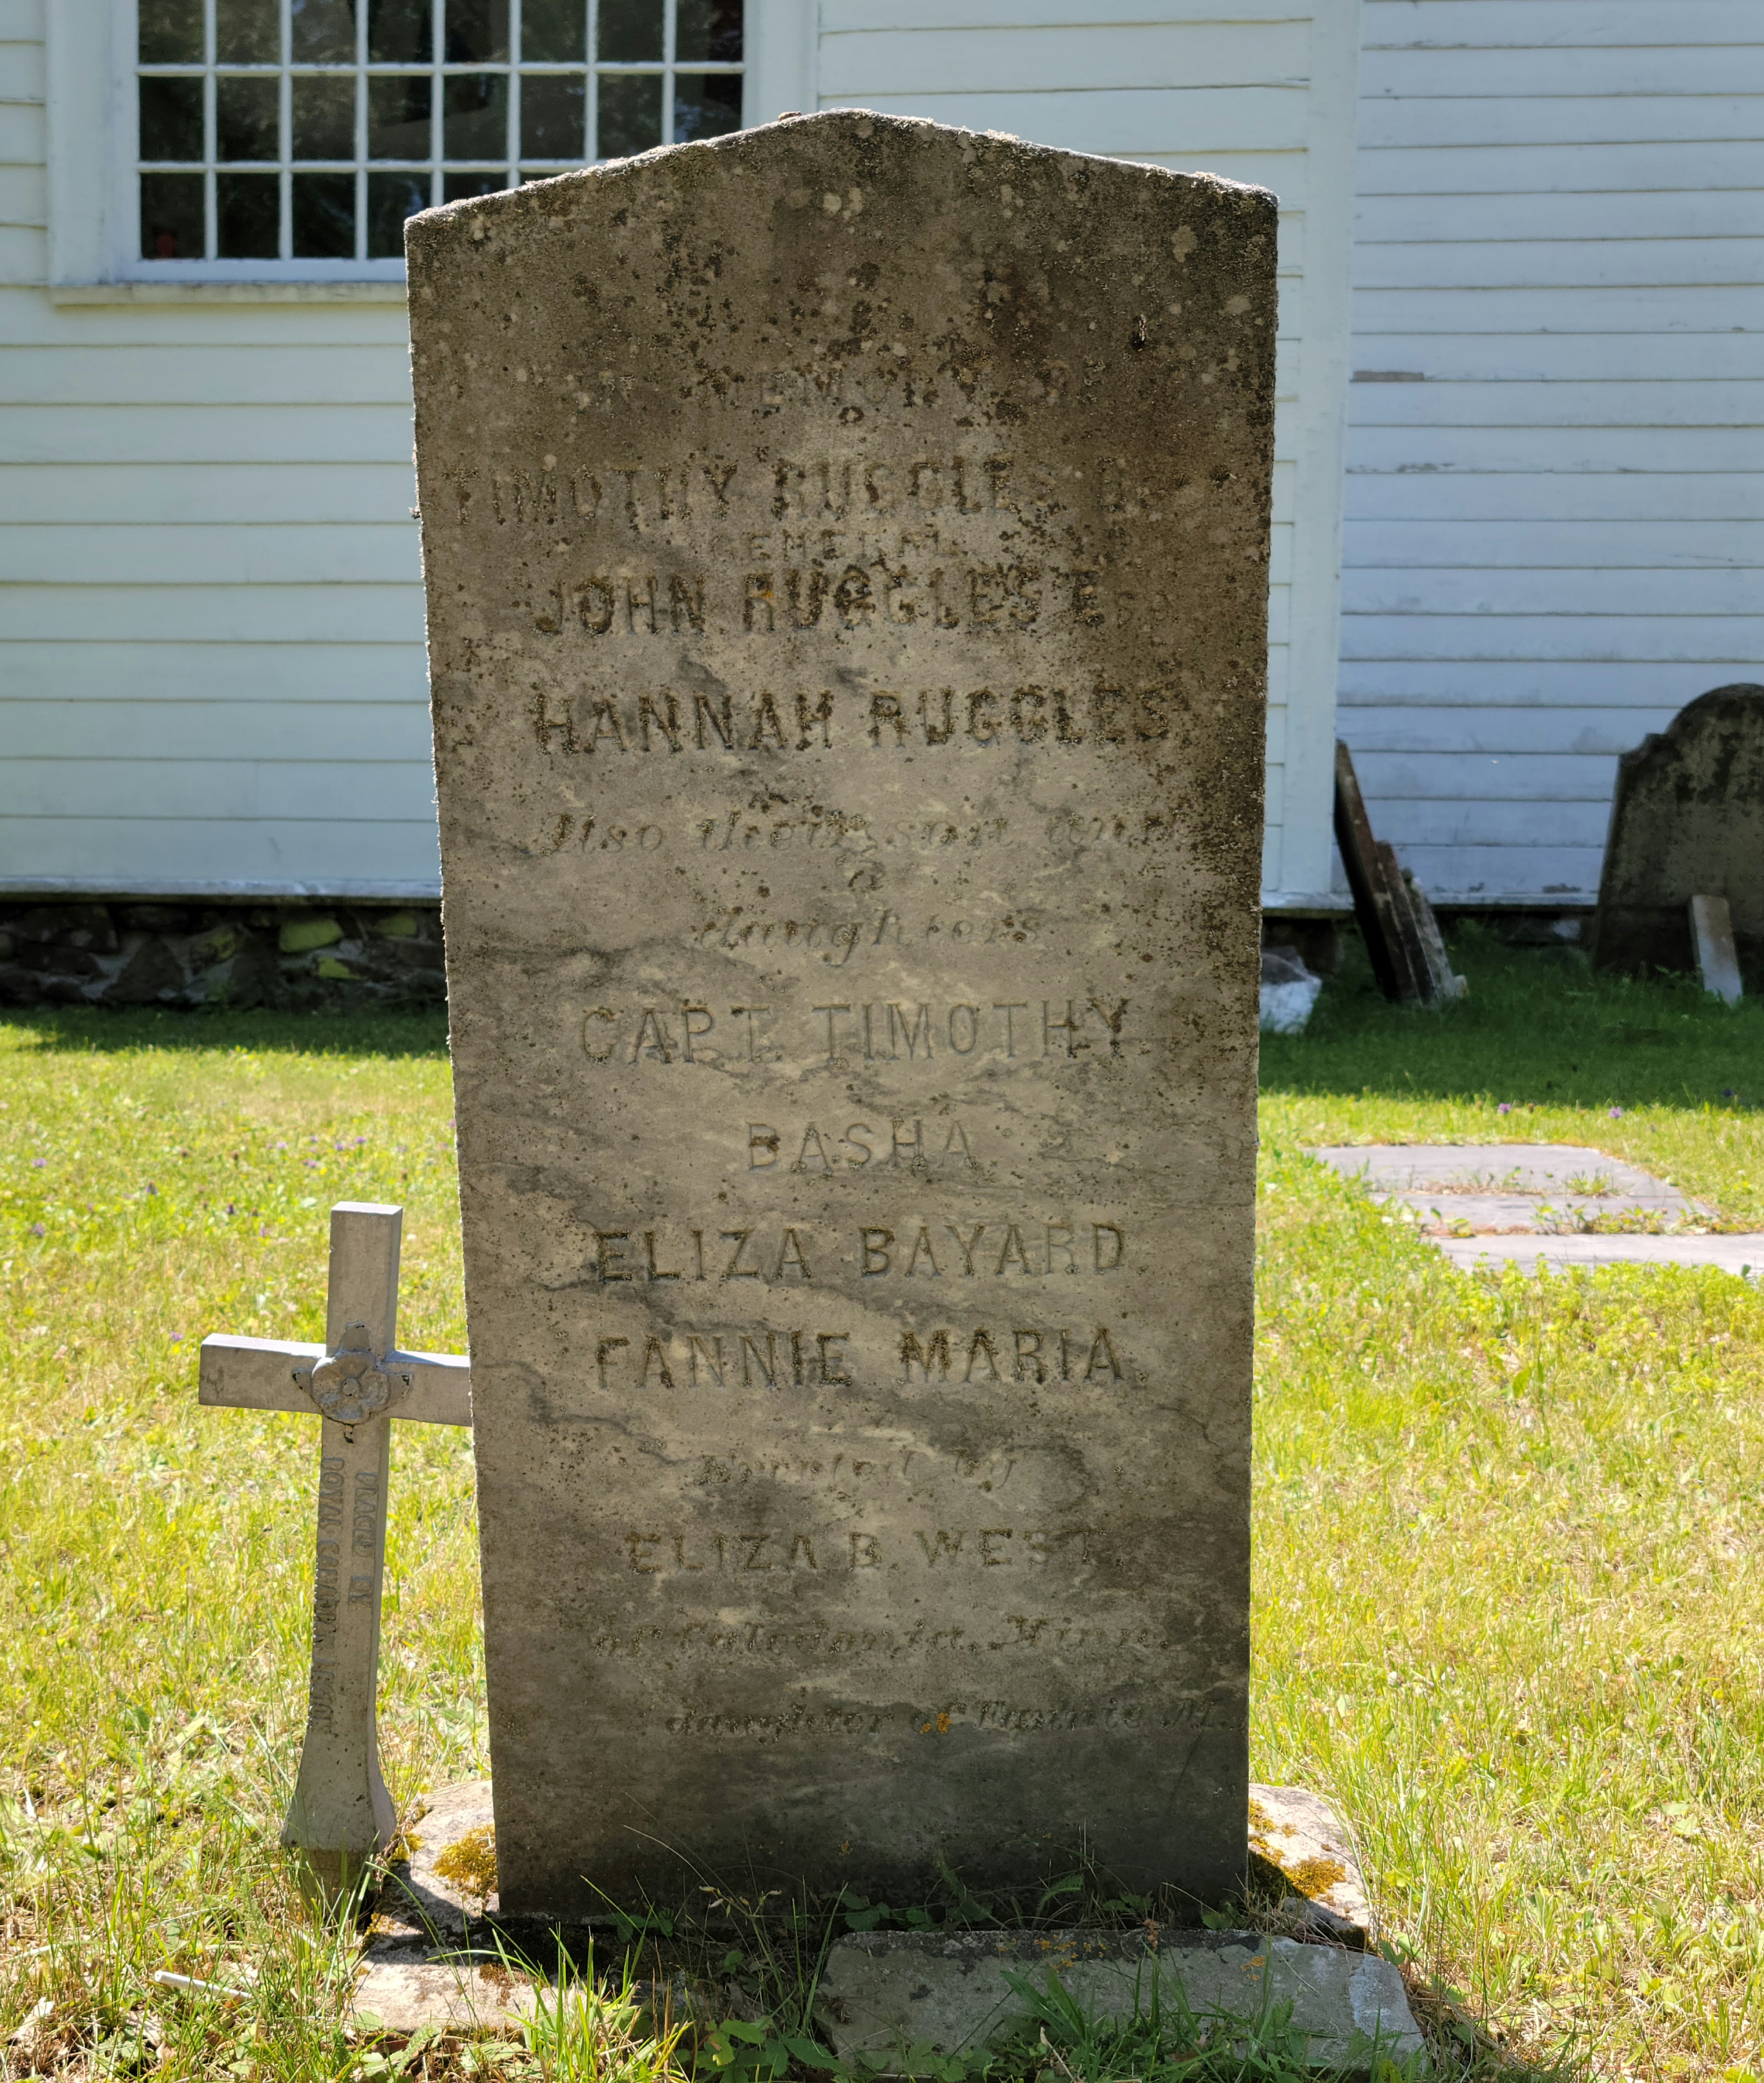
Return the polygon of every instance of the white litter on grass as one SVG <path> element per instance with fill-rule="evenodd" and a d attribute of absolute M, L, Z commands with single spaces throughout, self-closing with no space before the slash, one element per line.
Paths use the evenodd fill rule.
<path fill-rule="evenodd" d="M 1294 1034 L 1303 1032 L 1322 991 L 1322 980 L 1309 970 L 1300 957 L 1289 949 L 1272 948 L 1262 950 L 1259 1023 L 1263 1030 L 1281 1034 Z"/>
<path fill-rule="evenodd" d="M 158 1984 L 184 1992 L 247 2001 L 250 1992 L 184 1975 L 169 1971 L 155 1971 L 152 1979 Z"/>

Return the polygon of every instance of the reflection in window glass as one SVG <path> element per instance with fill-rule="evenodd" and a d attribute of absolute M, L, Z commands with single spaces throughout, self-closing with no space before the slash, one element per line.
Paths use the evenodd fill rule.
<path fill-rule="evenodd" d="M 221 76 L 216 82 L 217 159 L 221 162 L 275 161 L 279 158 L 279 81 L 273 76 Z"/>
<path fill-rule="evenodd" d="M 141 78 L 139 87 L 139 128 L 141 158 L 148 162 L 201 162 L 205 157 L 203 134 L 203 82 L 200 78 L 151 77 Z"/>
<path fill-rule="evenodd" d="M 433 53 L 433 11 L 428 0 L 369 0 L 368 25 L 368 54 L 369 63 L 430 63 Z"/>
<path fill-rule="evenodd" d="M 204 61 L 202 0 L 141 0 L 138 23 L 138 62 L 144 65 L 200 64 Z"/>
<path fill-rule="evenodd" d="M 350 0 L 289 0 L 291 59 L 296 64 L 351 64 L 357 57 L 354 9 Z"/>
<path fill-rule="evenodd" d="M 367 157 L 371 160 L 427 160 L 432 154 L 430 116 L 432 104 L 432 78 L 427 74 L 370 76 L 367 81 L 368 108 Z"/>
<path fill-rule="evenodd" d="M 216 175 L 217 255 L 222 259 L 274 259 L 279 256 L 280 197 L 278 177 L 272 173 L 222 173 Z"/>
<path fill-rule="evenodd" d="M 290 83 L 292 131 L 289 156 L 296 161 L 355 159 L 356 76 L 352 75 L 295 75 Z"/>
<path fill-rule="evenodd" d="M 449 64 L 474 64 L 507 61 L 509 53 L 509 23 L 508 0 L 445 0 L 445 59 Z"/>
<path fill-rule="evenodd" d="M 356 184 L 353 173 L 296 173 L 292 179 L 292 251 L 293 256 L 333 260 L 352 260 L 356 252 L 355 226 Z"/>
<path fill-rule="evenodd" d="M 216 61 L 222 65 L 276 64 L 281 59 L 281 34 L 276 0 L 216 0 Z"/>
<path fill-rule="evenodd" d="M 675 59 L 682 64 L 706 61 L 739 63 L 743 55 L 741 0 L 677 0 Z"/>
<path fill-rule="evenodd" d="M 204 175 L 195 174 L 145 174 L 141 180 L 141 251 L 144 257 L 163 260 L 201 260 L 205 254 Z"/>
<path fill-rule="evenodd" d="M 661 142 L 660 113 L 662 80 L 660 74 L 602 74 L 598 82 L 598 146 L 601 158 L 629 157 L 652 149 Z"/>
<path fill-rule="evenodd" d="M 741 124 L 744 94 L 742 0 L 137 0 L 140 252 L 148 263 L 394 264 L 401 258 L 404 220 L 425 207 L 551 176 L 576 166 L 726 134 Z"/>
<path fill-rule="evenodd" d="M 406 218 L 430 206 L 430 176 L 424 173 L 372 173 L 367 177 L 368 219 L 365 258 L 371 259 L 401 259 L 403 253 L 403 225 Z"/>
<path fill-rule="evenodd" d="M 581 159 L 584 149 L 585 123 L 584 81 L 581 74 L 525 74 L 521 83 L 521 146 L 525 156 L 546 159 Z"/>
<path fill-rule="evenodd" d="M 726 134 L 741 128 L 742 81 L 740 75 L 676 73 L 673 112 L 673 142 L 687 142 Z"/>
<path fill-rule="evenodd" d="M 521 36 L 522 62 L 582 63 L 586 51 L 586 9 L 583 0 L 522 0 Z"/>
<path fill-rule="evenodd" d="M 664 55 L 664 0 L 600 0 L 597 57 L 602 61 L 627 62 L 659 61 Z"/>
<path fill-rule="evenodd" d="M 446 75 L 443 86 L 443 156 L 448 159 L 506 160 L 508 155 L 507 122 L 508 82 L 505 74 L 471 74 Z"/>

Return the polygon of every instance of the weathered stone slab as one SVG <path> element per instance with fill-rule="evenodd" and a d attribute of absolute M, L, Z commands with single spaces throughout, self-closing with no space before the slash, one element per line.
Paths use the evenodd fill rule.
<path fill-rule="evenodd" d="M 1714 1266 L 1753 1280 L 1764 1275 L 1764 1233 L 1730 1233 L 1699 1235 L 1475 1236 L 1462 1238 L 1440 1236 L 1429 1240 L 1458 1266 L 1470 1270 L 1480 1265 L 1513 1261 L 1533 1274 L 1543 1269 L 1625 1265 Z"/>
<path fill-rule="evenodd" d="M 1429 1240 L 1461 1269 L 1512 1261 L 1530 1270 L 1621 1264 L 1711 1265 L 1754 1278 L 1764 1265 L 1764 1234 L 1700 1234 L 1677 1227 L 1711 1216 L 1715 1211 L 1640 1168 L 1586 1147 L 1560 1145 L 1500 1144 L 1445 1146 L 1332 1146 L 1310 1153 L 1350 1178 L 1371 1187 L 1373 1201 L 1412 1206 L 1425 1220 Z M 1577 1226 L 1599 1216 L 1653 1215 L 1673 1227 L 1667 1233 L 1587 1234 Z"/>
<path fill-rule="evenodd" d="M 1677 1225 L 1709 1212 L 1673 1187 L 1635 1167 L 1590 1149 L 1572 1146 L 1516 1144 L 1484 1146 L 1343 1146 L 1319 1148 L 1312 1154 L 1344 1175 L 1369 1186 L 1373 1202 L 1412 1207 L 1428 1227 L 1475 1232 L 1575 1232 L 1597 1218 L 1643 1216 Z"/>
<path fill-rule="evenodd" d="M 445 1785 L 426 1797 L 402 1835 L 403 1858 L 390 1866 L 368 1936 L 350 2008 L 356 2022 L 407 2033 L 429 2024 L 459 2034 L 517 2030 L 537 2003 L 538 1982 L 504 1974 L 504 1959 L 531 1961 L 546 1979 L 554 1976 L 559 1937 L 566 1953 L 581 1964 L 597 1957 L 601 1974 L 619 1981 L 622 1967 L 616 1949 L 608 1951 L 603 1917 L 597 1955 L 589 1929 L 509 1927 L 499 1917 L 492 1783 L 479 1780 Z M 1280 1906 L 1314 1937 L 1361 1946 L 1375 1937 L 1374 1923 L 1350 1832 L 1324 1801 L 1305 1787 L 1251 1785 L 1248 1839 L 1252 1878 L 1293 1889 Z M 716 1991 L 694 1992 L 679 1975 L 663 1987 L 640 1984 L 671 2018 L 722 2016 L 724 2000 Z M 474 1878 L 469 1898 L 458 1878 L 466 1871 Z M 1058 1934 L 1057 1953 L 1070 1935 Z"/>
<path fill-rule="evenodd" d="M 403 1857 L 389 1865 L 348 2007 L 354 2020 L 395 2033 L 411 2033 L 431 2024 L 450 2033 L 499 2034 L 513 2031 L 533 2012 L 534 1984 L 523 1975 L 509 1974 L 489 1939 L 473 1949 L 471 1925 L 497 1904 L 493 1886 L 469 1898 L 456 1877 L 462 1844 L 478 1851 L 471 1865 L 481 1868 L 486 1832 L 493 1867 L 493 1803 L 488 1780 L 445 1785 L 428 1798 L 401 1836 Z"/>
<path fill-rule="evenodd" d="M 1376 1938 L 1377 1926 L 1349 1831 L 1323 1798 L 1306 1788 L 1251 1784 L 1249 1789 L 1249 1847 L 1253 1856 L 1276 1870 L 1303 1903 L 1320 1914 L 1310 1920 L 1329 1936 L 1365 1945 Z"/>
<path fill-rule="evenodd" d="M 1421 1194 L 1429 1192 L 1491 1194 L 1544 1198 L 1558 1206 L 1576 1199 L 1595 1203 L 1615 1199 L 1682 1211 L 1690 1206 L 1678 1190 L 1635 1165 L 1584 1146 L 1515 1143 L 1483 1145 L 1357 1145 L 1320 1147 L 1311 1154 L 1340 1172 L 1367 1185 L 1375 1198 L 1395 1193 Z"/>
<path fill-rule="evenodd" d="M 431 1950 L 455 1947 L 466 1937 L 470 1922 L 500 1906 L 494 1883 L 471 1897 L 460 1883 L 458 1846 L 487 1836 L 487 1850 L 491 1869 L 494 1869 L 494 1809 L 491 1781 L 483 1780 L 450 1784 L 429 1796 L 402 1835 L 403 1858 L 390 1864 L 377 1906 L 373 1937 L 405 1945 L 425 1944 Z"/>
<path fill-rule="evenodd" d="M 1397 1969 L 1382 1957 L 1241 1932 L 1167 1932 L 1153 1946 L 1144 1934 L 1080 1929 L 1072 1931 L 852 1935 L 830 1949 L 821 1985 L 817 2016 L 836 2052 L 847 2061 L 859 2055 L 884 2073 L 901 2072 L 901 2056 L 915 2047 L 946 2054 L 984 2047 L 1007 2034 L 1026 2008 L 1010 1976 L 1044 1989 L 1050 1976 L 1091 2015 L 1119 2020 L 1149 2013 L 1154 1996 L 1167 2009 L 1180 2001 L 1213 2035 L 1260 2022 L 1289 2004 L 1291 2030 L 1304 2040 L 1303 2059 L 1315 2067 L 1368 2070 L 1376 2057 L 1399 2061 L 1424 2050 Z"/>
<path fill-rule="evenodd" d="M 1764 685 L 1738 683 L 1716 689 L 1686 705 L 1665 732 L 1650 736 L 1620 760 L 1589 952 L 1596 967 L 1632 972 L 1648 966 L 1682 971 L 1696 968 L 1689 907 L 1694 896 L 1712 894 L 1728 898 L 1740 963 L 1746 969 L 1764 965 Z"/>
<path fill-rule="evenodd" d="M 427 1956 L 406 1956 L 377 1941 L 365 1960 L 349 2003 L 350 2018 L 357 2028 L 411 2034 L 427 2026 L 468 2037 L 513 2037 L 536 2008 L 535 1984 L 492 1959 L 436 1960 Z"/>
<path fill-rule="evenodd" d="M 411 223 L 411 301 L 503 1908 L 521 1916 L 775 1874 L 910 1899 L 946 1858 L 975 1885 L 1031 1885 L 1082 1838 L 1124 1879 L 1221 1897 L 1244 1865 L 1251 1245 L 1274 287 L 1274 200 L 1263 192 L 847 110 L 461 203 Z"/>

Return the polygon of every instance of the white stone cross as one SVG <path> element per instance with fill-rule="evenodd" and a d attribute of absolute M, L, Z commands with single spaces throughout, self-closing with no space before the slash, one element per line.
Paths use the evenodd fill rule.
<path fill-rule="evenodd" d="M 298 1851 L 324 1895 L 335 1899 L 394 1837 L 396 1821 L 378 1764 L 376 1697 L 391 1419 L 471 1426 L 470 1361 L 462 1357 L 397 1350 L 395 1332 L 403 1208 L 345 1202 L 331 1209 L 326 1343 L 322 1346 L 217 1335 L 205 1337 L 200 1350 L 199 1403 L 322 1416 L 309 1710 L 298 1775 L 281 1842 Z"/>

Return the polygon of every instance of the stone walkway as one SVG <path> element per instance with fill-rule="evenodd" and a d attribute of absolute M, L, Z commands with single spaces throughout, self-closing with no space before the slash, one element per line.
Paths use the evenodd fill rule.
<path fill-rule="evenodd" d="M 1764 1276 L 1764 1234 L 1699 1234 L 1699 1225 L 1715 1219 L 1715 1211 L 1632 1164 L 1589 1148 L 1564 1145 L 1512 1143 L 1492 1145 L 1332 1146 L 1310 1153 L 1369 1190 L 1374 1203 L 1412 1209 L 1421 1232 L 1454 1264 L 1466 1270 L 1483 1263 L 1517 1262 L 1534 1273 L 1541 1267 L 1626 1264 L 1713 1265 L 1747 1278 Z M 1601 1218 L 1623 1218 L 1648 1227 L 1610 1234 L 1594 1228 Z"/>

